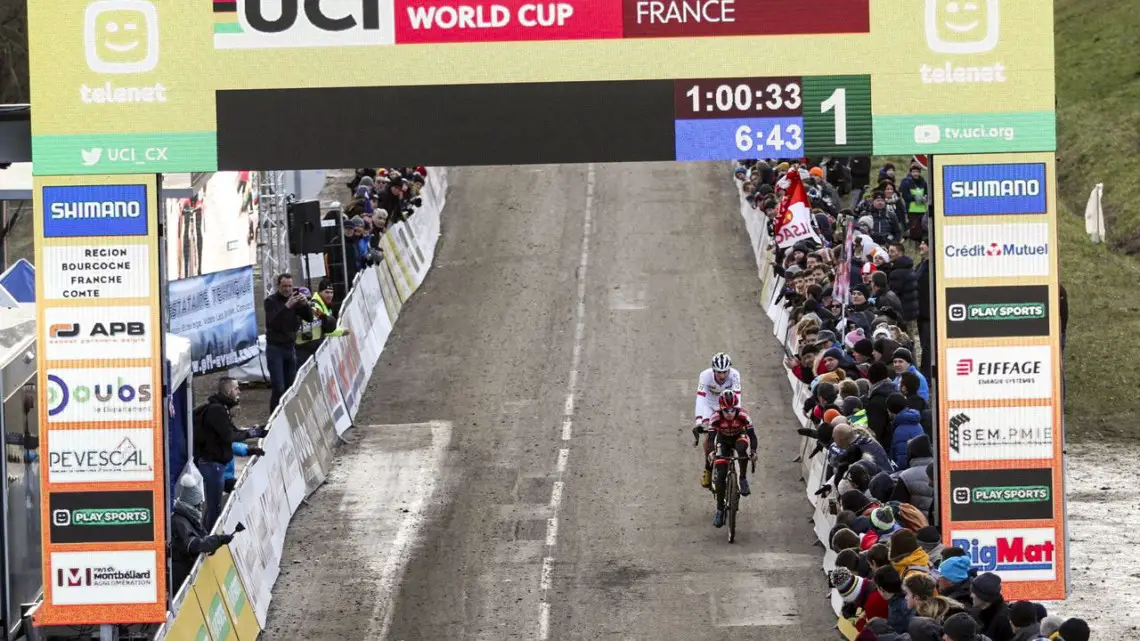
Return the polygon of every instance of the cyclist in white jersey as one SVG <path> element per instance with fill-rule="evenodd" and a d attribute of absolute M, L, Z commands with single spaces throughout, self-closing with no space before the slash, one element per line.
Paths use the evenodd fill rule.
<path fill-rule="evenodd" d="M 719 351 L 712 359 L 710 368 L 705 370 L 699 375 L 695 409 L 695 418 L 694 433 L 707 432 L 704 447 L 704 469 L 701 479 L 701 487 L 709 488 L 711 480 L 711 463 L 708 458 L 708 453 L 711 452 L 712 439 L 707 433 L 708 423 L 719 411 L 719 398 L 722 392 L 729 390 L 741 395 L 741 384 L 739 372 L 731 367 L 731 360 L 728 354 Z"/>

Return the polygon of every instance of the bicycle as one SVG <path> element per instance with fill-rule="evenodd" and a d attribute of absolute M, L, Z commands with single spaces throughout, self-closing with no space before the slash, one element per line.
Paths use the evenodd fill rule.
<path fill-rule="evenodd" d="M 739 482 L 736 461 L 751 461 L 751 471 L 755 474 L 756 460 L 753 456 L 741 456 L 735 453 L 730 457 L 714 457 L 718 460 L 729 460 L 725 481 L 725 501 L 726 519 L 728 527 L 728 542 L 731 544 L 735 542 L 736 526 L 736 514 L 739 508 L 740 492 Z M 716 492 L 715 474 L 709 488 L 715 498 Z M 699 446 L 699 433 L 695 433 L 694 447 Z"/>

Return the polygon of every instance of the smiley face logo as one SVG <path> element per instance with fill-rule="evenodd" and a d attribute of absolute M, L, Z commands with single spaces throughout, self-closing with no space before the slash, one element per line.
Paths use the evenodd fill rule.
<path fill-rule="evenodd" d="M 159 28 L 156 6 L 146 0 L 99 0 L 88 5 L 85 11 L 84 31 L 86 59 L 90 70 L 100 73 L 142 73 L 154 69 L 158 61 L 159 39 Z"/>
<path fill-rule="evenodd" d="M 926 0 L 925 9 L 925 33 L 928 46 L 933 51 L 946 54 L 975 54 L 990 51 L 997 45 L 1000 33 L 1000 0 Z"/>

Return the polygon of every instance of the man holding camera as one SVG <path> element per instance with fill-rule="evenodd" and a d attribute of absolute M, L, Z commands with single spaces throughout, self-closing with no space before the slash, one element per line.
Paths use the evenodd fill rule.
<path fill-rule="evenodd" d="M 313 311 L 304 295 L 294 289 L 292 274 L 284 273 L 277 276 L 277 291 L 265 299 L 263 304 L 266 327 L 266 358 L 272 390 L 270 402 L 270 413 L 275 409 L 284 393 L 294 382 L 299 365 L 296 350 L 296 341 L 303 322 L 312 322 L 314 317 Z"/>

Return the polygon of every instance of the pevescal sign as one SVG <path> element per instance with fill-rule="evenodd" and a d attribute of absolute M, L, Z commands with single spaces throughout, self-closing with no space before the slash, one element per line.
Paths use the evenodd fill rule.
<path fill-rule="evenodd" d="M 958 287 L 947 287 L 944 298 L 948 321 L 946 329 L 948 338 L 981 338 L 1049 336 L 1049 291 L 1046 285 L 1028 286 Z"/>
<path fill-rule="evenodd" d="M 955 521 L 991 521 L 1052 519 L 1054 515 L 1052 486 L 1053 482 L 1052 470 L 1047 468 L 1025 469 L 950 470 L 951 518 Z"/>
<path fill-rule="evenodd" d="M 71 430 L 48 430 L 48 479 L 50 483 L 72 484 L 76 483 L 131 482 L 151 482 L 155 480 L 155 452 L 152 435 L 148 429 L 90 429 L 81 431 Z"/>
<path fill-rule="evenodd" d="M 52 492 L 49 498 L 51 521 L 50 539 L 52 543 L 66 543 L 151 542 L 155 541 L 155 528 L 153 516 L 154 495 L 149 491 L 114 491 L 110 492 Z"/>

